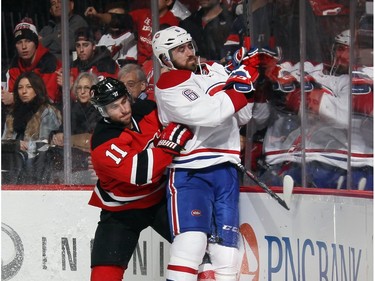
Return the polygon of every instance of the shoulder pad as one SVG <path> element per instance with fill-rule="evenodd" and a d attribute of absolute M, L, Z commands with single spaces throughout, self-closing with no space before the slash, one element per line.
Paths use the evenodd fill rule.
<path fill-rule="evenodd" d="M 159 89 L 163 89 L 173 87 L 178 85 L 182 83 L 190 78 L 192 74 L 192 71 L 186 70 L 172 70 L 167 72 L 166 72 L 161 75 L 156 85 Z"/>
<path fill-rule="evenodd" d="M 133 118 L 137 121 L 139 121 L 145 116 L 149 114 L 154 110 L 157 108 L 156 103 L 155 101 L 149 100 L 142 100 L 138 101 L 132 105 L 132 114 Z"/>

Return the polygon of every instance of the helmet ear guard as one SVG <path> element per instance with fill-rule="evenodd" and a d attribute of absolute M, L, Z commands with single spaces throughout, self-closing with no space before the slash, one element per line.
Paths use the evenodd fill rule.
<path fill-rule="evenodd" d="M 172 26 L 170 27 L 156 32 L 153 38 L 152 43 L 153 52 L 158 60 L 162 67 L 166 66 L 173 69 L 174 68 L 170 54 L 171 50 L 181 45 L 189 42 L 193 42 L 192 38 L 190 34 L 185 30 L 177 26 Z M 195 51 L 196 49 L 194 43 L 193 44 Z"/>

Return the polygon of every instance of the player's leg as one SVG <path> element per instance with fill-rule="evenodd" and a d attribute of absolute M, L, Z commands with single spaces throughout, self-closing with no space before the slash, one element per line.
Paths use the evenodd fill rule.
<path fill-rule="evenodd" d="M 227 164 L 229 165 L 222 165 L 215 173 L 216 182 L 215 191 L 214 215 L 216 227 L 213 237 L 209 240 L 217 243 L 209 243 L 208 247 L 213 267 L 214 268 L 216 281 L 233 281 L 237 280 L 238 266 L 238 247 L 239 219 L 239 183 L 237 171 L 233 165 Z"/>
<path fill-rule="evenodd" d="M 158 204 L 151 208 L 150 209 L 151 213 L 150 214 L 151 219 L 152 219 L 150 223 L 151 227 L 165 239 L 170 243 L 171 243 L 172 239 L 169 222 L 167 208 L 167 202 L 166 198 L 162 198 L 164 199 Z"/>
<path fill-rule="evenodd" d="M 209 233 L 212 219 L 212 214 L 213 190 L 204 178 L 201 171 L 188 170 L 184 169 L 171 169 L 169 179 L 167 196 L 168 200 L 168 212 L 170 225 L 174 238 L 170 250 L 170 260 L 167 270 L 167 280 L 180 281 L 197 281 L 198 268 L 202 261 L 207 245 L 207 233 Z"/>
<path fill-rule="evenodd" d="M 130 259 L 138 242 L 140 232 L 147 226 L 142 216 L 142 210 L 132 210 L 114 213 L 103 210 L 101 214 L 97 229 L 96 229 L 91 257 L 91 281 L 121 281 Z"/>
<path fill-rule="evenodd" d="M 236 247 L 230 247 L 221 245 L 217 243 L 209 243 L 209 253 L 211 258 L 212 266 L 214 270 L 215 274 L 215 281 L 236 281 L 238 273 L 239 252 Z"/>
<path fill-rule="evenodd" d="M 189 231 L 177 235 L 174 239 L 171 245 L 170 250 L 170 258 L 167 269 L 167 281 L 197 281 L 198 269 L 204 255 L 207 244 L 207 235 L 202 232 L 193 231 Z"/>

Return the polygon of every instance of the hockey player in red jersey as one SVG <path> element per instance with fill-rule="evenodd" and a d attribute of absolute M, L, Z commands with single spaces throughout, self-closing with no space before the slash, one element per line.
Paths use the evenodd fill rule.
<path fill-rule="evenodd" d="M 133 99 L 122 82 L 112 78 L 106 78 L 91 88 L 91 100 L 103 117 L 98 123 L 94 131 L 91 142 L 91 154 L 93 167 L 98 177 L 97 183 L 92 194 L 89 204 L 102 209 L 98 226 L 95 235 L 91 258 L 91 281 L 120 281 L 136 246 L 141 231 L 150 226 L 163 237 L 170 242 L 171 240 L 165 202 L 165 169 L 180 152 L 192 136 L 191 132 L 186 126 L 171 123 L 161 132 L 162 127 L 158 119 L 155 102 L 149 100 L 132 103 Z"/>
<path fill-rule="evenodd" d="M 195 54 L 194 43 L 190 34 L 180 27 L 174 26 L 160 31 L 154 35 L 152 44 L 154 53 L 162 66 L 169 69 L 162 73 L 155 87 L 155 95 L 158 106 L 160 120 L 164 124 L 175 122 L 186 124 L 195 134 L 193 139 L 186 144 L 186 148 L 170 165 L 167 195 L 168 201 L 168 212 L 174 239 L 171 246 L 169 263 L 167 269 L 167 281 L 196 281 L 199 267 L 206 249 L 210 256 L 216 281 L 237 281 L 238 267 L 239 195 L 239 182 L 235 164 L 240 163 L 240 145 L 239 126 L 247 123 L 251 117 L 253 84 L 258 76 L 256 70 L 257 66 L 243 65 L 228 75 L 223 66 L 217 63 L 199 63 L 199 59 Z M 245 61 L 252 61 L 249 56 Z"/>

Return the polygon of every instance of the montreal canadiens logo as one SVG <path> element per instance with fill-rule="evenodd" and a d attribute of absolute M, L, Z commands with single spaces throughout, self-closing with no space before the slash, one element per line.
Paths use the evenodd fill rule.
<path fill-rule="evenodd" d="M 196 210 L 192 210 L 191 213 L 192 216 L 201 216 L 201 210 L 194 209 Z"/>

